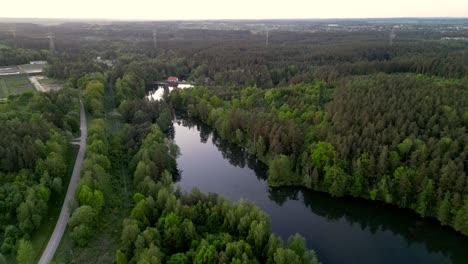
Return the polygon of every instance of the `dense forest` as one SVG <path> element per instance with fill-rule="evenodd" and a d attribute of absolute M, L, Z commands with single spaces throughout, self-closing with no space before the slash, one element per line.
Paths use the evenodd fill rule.
<path fill-rule="evenodd" d="M 295 85 L 280 89 L 260 89 L 251 87 L 243 90 L 240 95 L 232 94 L 225 101 L 216 95 L 226 96 L 225 92 L 200 88 L 173 92 L 170 96 L 172 104 L 216 128 L 221 137 L 245 147 L 270 167 L 268 182 L 273 186 L 300 185 L 316 190 L 326 191 L 335 196 L 350 195 L 394 204 L 400 207 L 413 209 L 422 216 L 436 217 L 442 224 L 450 225 L 464 234 L 468 234 L 467 218 L 468 214 L 468 182 L 465 173 L 467 166 L 467 105 L 468 91 L 467 80 L 451 80 L 411 75 L 380 75 L 346 78 L 332 87 L 323 82 Z"/>
<path fill-rule="evenodd" d="M 205 194 L 196 189 L 190 192 L 174 187 L 179 175 L 176 159 L 179 151 L 170 136 L 174 111 L 180 111 L 213 127 L 221 138 L 242 147 L 268 166 L 268 184 L 273 187 L 297 186 L 328 193 L 335 197 L 358 197 L 413 210 L 423 217 L 431 217 L 468 236 L 468 132 L 468 56 L 468 41 L 446 39 L 453 37 L 468 37 L 468 31 L 451 24 L 442 27 L 425 24 L 407 24 L 403 26 L 390 22 L 343 22 L 338 29 L 329 29 L 326 24 L 302 22 L 292 23 L 274 22 L 253 26 L 249 23 L 233 21 L 219 25 L 215 23 L 201 26 L 174 22 L 142 23 L 123 22 L 106 24 L 66 23 L 48 27 L 30 24 L 16 24 L 17 34 L 14 39 L 6 32 L 0 32 L 0 65 L 5 66 L 27 63 L 32 60 L 47 60 L 46 76 L 67 81 L 62 91 L 47 94 L 25 93 L 0 102 L 1 133 L 0 146 L 0 238 L 2 255 L 16 256 L 19 263 L 31 261 L 28 251 L 39 250 L 29 243 L 34 234 L 49 215 L 49 204 L 63 195 L 75 149 L 68 142 L 79 133 L 79 97 L 84 102 L 89 121 L 86 154 L 66 234 L 55 258 L 58 263 L 82 263 L 93 259 L 101 263 L 318 263 L 315 252 L 307 248 L 304 238 L 296 234 L 285 241 L 271 232 L 269 217 L 249 201 L 232 202 L 214 193 Z M 162 101 L 148 101 L 144 96 L 155 89 L 155 82 L 174 76 L 195 84 L 196 88 L 166 92 Z M 55 34 L 55 50 L 48 51 L 49 40 L 30 36 L 45 35 L 49 30 Z M 152 38 L 153 29 L 158 31 L 157 44 Z M 389 34 L 394 31 L 397 37 L 389 42 Z M 268 28 L 269 40 L 265 44 L 265 32 Z"/>
<path fill-rule="evenodd" d="M 112 81 L 126 72 L 137 73 L 140 81 L 144 80 L 147 89 L 152 89 L 153 81 L 162 79 L 172 75 L 190 79 L 200 84 L 234 87 L 258 86 L 267 88 L 316 80 L 335 81 L 344 76 L 371 74 L 380 72 L 391 73 L 411 72 L 450 78 L 459 78 L 468 74 L 465 52 L 467 47 L 466 41 L 457 41 L 443 38 L 458 37 L 468 37 L 466 30 L 455 21 L 450 24 L 439 26 L 435 24 L 417 24 L 371 23 L 359 21 L 352 23 L 341 22 L 339 29 L 332 30 L 321 23 L 292 24 L 285 27 L 279 20 L 266 26 L 262 24 L 253 28 L 240 22 L 232 21 L 228 30 L 215 23 L 204 28 L 196 24 L 189 26 L 173 22 L 90 25 L 85 23 L 64 24 L 51 28 L 56 37 L 55 46 L 60 52 L 54 56 L 42 50 L 48 49 L 47 28 L 36 25 L 17 26 L 17 37 L 12 39 L 10 33 L 0 32 L 8 48 L 1 48 L 0 65 L 24 63 L 26 58 L 48 58 L 50 63 L 49 75 L 57 77 L 79 79 L 82 74 L 103 70 L 105 63 L 95 61 L 97 57 L 114 62 Z M 152 40 L 153 29 L 158 32 L 157 49 Z M 389 44 L 389 35 L 393 30 L 397 37 Z M 268 28 L 269 34 L 269 44 L 265 45 L 265 32 Z M 35 38 L 30 38 L 32 31 Z"/>
<path fill-rule="evenodd" d="M 75 90 L 68 90 L 58 93 L 40 94 L 24 93 L 18 96 L 11 96 L 7 102 L 0 104 L 1 111 L 0 116 L 1 124 L 0 154 L 2 158 L 0 165 L 0 229 L 1 253 L 6 254 L 15 254 L 17 250 L 21 250 L 21 245 L 27 248 L 32 235 L 48 218 L 50 211 L 49 205 L 62 194 L 68 183 L 69 164 L 73 164 L 73 149 L 68 142 L 78 131 L 79 126 L 78 102 Z"/>

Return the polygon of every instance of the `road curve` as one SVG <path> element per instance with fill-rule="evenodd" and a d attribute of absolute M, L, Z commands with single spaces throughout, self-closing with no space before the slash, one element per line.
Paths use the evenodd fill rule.
<path fill-rule="evenodd" d="M 80 99 L 80 126 L 81 134 L 79 144 L 79 149 L 77 157 L 75 161 L 74 167 L 62 208 L 54 230 L 45 250 L 44 251 L 39 261 L 39 264 L 47 264 L 51 261 L 60 242 L 66 228 L 70 216 L 70 212 L 69 203 L 73 200 L 78 181 L 80 174 L 81 168 L 84 158 L 86 149 L 87 127 L 86 118 L 83 104 Z"/>

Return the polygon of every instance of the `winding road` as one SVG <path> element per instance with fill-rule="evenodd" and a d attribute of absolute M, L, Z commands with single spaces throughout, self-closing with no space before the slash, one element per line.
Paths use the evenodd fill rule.
<path fill-rule="evenodd" d="M 72 174 L 62 208 L 57 222 L 51 237 L 39 261 L 39 264 L 48 264 L 52 259 L 65 231 L 70 216 L 70 212 L 69 203 L 73 200 L 78 181 L 80 174 L 81 168 L 84 158 L 86 149 L 87 127 L 86 118 L 83 104 L 80 99 L 80 126 L 81 134 L 79 142 L 79 149 Z"/>

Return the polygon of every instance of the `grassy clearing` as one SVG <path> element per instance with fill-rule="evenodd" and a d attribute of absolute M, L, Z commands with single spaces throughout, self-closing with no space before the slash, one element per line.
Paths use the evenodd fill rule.
<path fill-rule="evenodd" d="M 14 94 L 18 94 L 24 92 L 31 91 L 35 91 L 35 89 L 34 88 L 25 75 L 15 75 L 13 76 L 4 76 L 0 77 L 0 98 L 5 98 L 9 96 L 7 95 Z"/>
<path fill-rule="evenodd" d="M 2 78 L 0 78 L 0 98 L 6 98 L 8 95 L 9 94 L 7 86 L 5 80 Z"/>
<path fill-rule="evenodd" d="M 107 131 L 111 134 L 120 130 L 124 127 L 124 125 L 120 120 L 121 116 L 116 109 L 115 111 L 108 112 L 106 115 L 105 122 L 106 120 L 106 127 Z"/>
<path fill-rule="evenodd" d="M 120 239 L 123 219 L 128 216 L 133 205 L 131 197 L 132 192 L 128 189 L 130 176 L 128 172 L 128 161 L 130 158 L 125 155 L 116 154 L 110 155 L 112 167 L 110 174 L 111 176 L 111 191 L 105 194 L 105 204 L 104 209 L 99 217 L 100 221 L 97 226 L 94 235 L 89 244 L 85 247 L 80 247 L 75 244 L 71 237 L 71 230 L 67 227 L 65 233 L 54 257 L 55 263 L 87 263 L 91 258 L 93 263 L 115 263 L 115 252 L 120 246 Z M 123 125 L 115 111 L 111 111 L 106 114 L 105 122 L 108 135 L 110 136 L 121 129 Z M 87 120 L 92 120 L 90 115 Z"/>
<path fill-rule="evenodd" d="M 104 210 L 100 217 L 101 221 L 96 229 L 98 231 L 87 247 L 79 247 L 75 245 L 70 235 L 71 233 L 68 226 L 56 253 L 54 259 L 55 263 L 90 263 L 90 259 L 92 263 L 115 263 L 115 252 L 120 246 L 120 238 L 122 221 L 120 220 L 127 216 L 130 213 L 126 210 L 112 209 L 114 210 Z"/>
<path fill-rule="evenodd" d="M 37 80 L 43 85 L 64 85 L 65 83 L 65 81 L 64 80 L 60 80 L 52 78 L 46 77 L 47 78 L 39 79 Z"/>
<path fill-rule="evenodd" d="M 80 247 L 75 244 L 71 237 L 71 230 L 67 227 L 64 235 L 53 259 L 57 263 L 87 263 L 91 259 L 95 263 L 115 263 L 115 252 L 120 246 L 120 238 L 123 219 L 130 214 L 129 197 L 125 195 L 126 191 L 125 179 L 128 177 L 126 168 L 126 164 L 112 161 L 113 171 L 111 174 L 112 188 L 112 192 L 107 194 L 106 201 L 106 206 L 99 217 L 100 221 L 95 229 L 94 235 L 89 244 L 85 247 Z"/>

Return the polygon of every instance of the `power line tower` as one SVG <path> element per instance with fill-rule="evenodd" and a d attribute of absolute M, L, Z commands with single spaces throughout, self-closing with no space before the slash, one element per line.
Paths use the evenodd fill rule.
<path fill-rule="evenodd" d="M 269 44 L 269 30 L 266 30 L 266 46 L 270 45 Z"/>
<path fill-rule="evenodd" d="M 393 44 L 393 42 L 396 37 L 395 29 L 393 28 L 392 28 L 389 38 L 389 43 L 391 47 Z"/>
<path fill-rule="evenodd" d="M 16 29 L 16 24 L 13 24 L 13 25 L 10 31 L 12 32 L 14 44 L 14 48 L 18 47 L 17 46 L 16 35 L 17 30 Z"/>
<path fill-rule="evenodd" d="M 16 35 L 17 30 L 16 29 L 16 24 L 12 24 L 11 26 L 6 29 L 0 29 L 0 32 L 11 32 L 12 35 L 14 48 L 18 47 L 17 46 Z"/>
<path fill-rule="evenodd" d="M 54 40 L 55 38 L 55 34 L 54 34 L 49 31 L 46 37 L 49 39 L 49 50 L 51 53 L 55 53 L 56 49 L 55 51 L 55 44 Z"/>
<path fill-rule="evenodd" d="M 153 42 L 154 50 L 157 50 L 157 35 L 156 30 L 153 30 Z"/>

